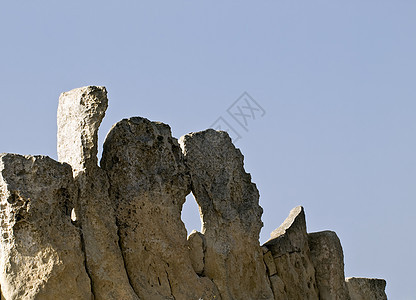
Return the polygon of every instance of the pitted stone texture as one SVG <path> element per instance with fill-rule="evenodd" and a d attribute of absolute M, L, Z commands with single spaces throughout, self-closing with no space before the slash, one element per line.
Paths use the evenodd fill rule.
<path fill-rule="evenodd" d="M 71 167 L 66 164 L 62 164 L 44 156 L 23 156 L 12 154 L 1 154 L 0 159 L 0 210 L 1 225 L 0 230 L 1 236 L 0 249 L 0 279 L 2 299 L 51 299 L 83 299 L 88 300 L 92 298 L 90 281 L 85 268 L 79 229 L 71 223 L 70 214 L 77 196 L 78 192 L 73 180 Z"/>
<path fill-rule="evenodd" d="M 80 192 L 79 201 L 76 205 L 76 214 L 81 225 L 87 261 L 87 266 L 93 282 L 93 291 L 96 299 L 138 299 L 131 286 L 125 269 L 122 255 L 118 243 L 117 229 L 114 208 L 110 201 L 108 192 L 109 184 L 107 176 L 103 170 L 97 166 L 97 156 L 98 130 L 108 105 L 107 92 L 105 87 L 89 86 L 72 90 L 61 94 L 59 101 L 58 114 L 58 156 L 60 161 L 69 163 L 73 169 L 73 175 L 78 183 Z"/>
<path fill-rule="evenodd" d="M 204 236 L 200 233 L 195 230 L 194 229 L 188 237 L 188 240 L 189 254 L 193 268 L 198 275 L 202 275 L 204 270 L 204 255 L 205 247 Z"/>
<path fill-rule="evenodd" d="M 347 300 L 350 299 L 348 291 L 345 283 L 344 268 L 344 260 L 342 246 L 335 232 L 329 231 L 319 232 L 311 233 L 308 235 L 311 254 L 311 260 L 315 267 L 316 273 L 316 281 L 319 291 L 319 295 L 321 300 L 343 299 Z"/>
<path fill-rule="evenodd" d="M 382 279 L 364 278 L 359 278 L 351 277 L 346 279 L 346 283 L 349 293 L 351 300 L 388 300 L 385 292 L 386 281 Z"/>
<path fill-rule="evenodd" d="M 116 205 L 116 214 L 120 237 L 120 243 L 130 281 L 136 292 L 142 299 L 217 299 L 218 295 L 214 285 L 208 278 L 200 278 L 195 272 L 189 257 L 185 226 L 181 220 L 181 211 L 186 196 L 190 191 L 190 181 L 183 160 L 183 156 L 176 139 L 172 138 L 169 126 L 162 123 L 152 122 L 143 118 L 136 117 L 120 121 L 110 130 L 105 141 L 101 166 L 108 174 L 111 184 L 110 193 L 112 202 Z"/>
<path fill-rule="evenodd" d="M 58 154 L 59 161 L 69 163 L 72 167 L 75 174 L 86 169 L 88 164 L 97 165 L 98 139 L 98 129 L 104 116 L 108 105 L 107 92 L 105 87 L 93 86 L 87 86 L 62 93 L 60 96 L 57 116 L 58 132 L 57 138 Z"/>
<path fill-rule="evenodd" d="M 259 194 L 255 185 L 251 181 L 251 176 L 244 171 L 243 164 L 243 156 L 239 150 L 234 147 L 227 133 L 210 129 L 205 131 L 186 135 L 179 140 L 192 178 L 192 191 L 200 207 L 202 214 L 202 231 L 206 241 L 205 264 L 204 274 L 213 280 L 220 291 L 222 299 L 273 299 L 273 295 L 267 278 L 262 251 L 259 244 L 259 233 L 262 226 L 261 217 L 262 209 L 259 205 Z"/>
<path fill-rule="evenodd" d="M 285 221 L 275 230 L 271 233 L 271 238 L 263 245 L 269 249 L 273 256 L 276 267 L 277 274 L 279 281 L 276 277 L 272 283 L 275 299 L 318 299 L 318 291 L 315 279 L 315 269 L 310 257 L 310 251 L 308 243 L 308 237 L 306 229 L 306 224 L 305 215 L 303 207 L 299 206 L 292 209 Z"/>

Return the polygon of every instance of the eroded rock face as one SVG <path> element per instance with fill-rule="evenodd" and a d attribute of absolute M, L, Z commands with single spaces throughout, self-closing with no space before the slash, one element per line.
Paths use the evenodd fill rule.
<path fill-rule="evenodd" d="M 303 207 L 299 206 L 291 210 L 290 214 L 282 224 L 275 230 L 271 234 L 271 238 L 263 245 L 268 248 L 273 256 L 277 273 L 270 278 L 275 296 L 275 299 L 319 299 L 315 276 L 315 269 L 310 257 L 310 251 L 308 243 L 308 237 L 306 229 L 306 224 L 305 215 Z"/>
<path fill-rule="evenodd" d="M 382 279 L 362 278 L 351 277 L 346 279 L 346 283 L 349 293 L 351 300 L 387 300 L 387 297 L 385 293 L 386 281 Z"/>
<path fill-rule="evenodd" d="M 93 281 L 93 291 L 96 299 L 138 299 L 131 286 L 124 267 L 124 261 L 118 243 L 119 241 L 114 210 L 108 194 L 109 186 L 107 175 L 97 164 L 97 156 L 98 130 L 108 105 L 107 92 L 104 87 L 87 86 L 61 94 L 58 109 L 58 153 L 59 161 L 69 163 L 73 169 L 73 175 L 79 186 L 79 200 L 74 208 L 81 224 L 88 269 Z"/>
<path fill-rule="evenodd" d="M 311 260 L 316 269 L 316 280 L 319 291 L 320 299 L 326 300 L 337 299 L 343 299 L 347 300 L 350 299 L 347 287 L 345 283 L 344 268 L 344 259 L 342 247 L 340 241 L 335 232 L 331 231 L 324 231 L 322 232 L 317 232 L 308 234 Z"/>
<path fill-rule="evenodd" d="M 192 133 L 181 138 L 180 142 L 192 180 L 192 191 L 201 209 L 202 215 L 202 234 L 204 235 L 206 244 L 204 274 L 213 280 L 220 292 L 222 299 L 273 299 L 273 295 L 267 278 L 262 251 L 259 244 L 259 233 L 262 226 L 261 216 L 262 210 L 258 203 L 259 195 L 257 188 L 251 181 L 251 176 L 244 171 L 243 164 L 243 157 L 239 150 L 235 148 L 226 132 L 221 132 L 210 129 L 202 132 Z"/>
<path fill-rule="evenodd" d="M 1 154 L 0 159 L 0 205 L 1 209 L 0 279 L 2 299 L 91 299 L 91 291 L 90 280 L 86 272 L 79 229 L 71 223 L 70 214 L 78 195 L 78 191 L 72 177 L 72 171 L 69 165 L 59 163 L 45 156 L 24 156 L 12 154 Z"/>
<path fill-rule="evenodd" d="M 193 269 L 188 251 L 185 227 L 181 220 L 181 211 L 186 196 L 190 191 L 190 179 L 184 164 L 181 150 L 176 140 L 171 136 L 170 127 L 162 123 L 152 122 L 143 118 L 133 118 L 120 121 L 110 131 L 105 141 L 101 166 L 108 174 L 111 184 L 110 193 L 112 202 L 116 205 L 116 213 L 120 236 L 120 243 L 130 281 L 136 292 L 142 299 L 213 299 L 218 296 L 214 285 L 209 279 L 199 277 Z"/>
<path fill-rule="evenodd" d="M 386 299 L 384 279 L 348 278 L 345 284 L 342 247 L 336 234 L 330 231 L 307 234 L 304 209 L 300 206 L 293 209 L 281 226 L 272 232 L 270 240 L 260 248 L 258 239 L 262 224 L 258 190 L 243 166 L 243 156 L 234 146 L 226 133 L 212 130 L 188 134 L 180 139 L 181 148 L 167 125 L 142 118 L 125 119 L 116 124 L 109 133 L 105 142 L 101 168 L 97 164 L 97 143 L 98 129 L 108 105 L 107 94 L 105 87 L 88 86 L 64 93 L 60 96 L 58 111 L 58 154 L 60 163 L 43 156 L 0 155 L 0 299 L 90 299 L 157 300 L 222 299 L 226 300 L 297 299 Z M 199 205 L 203 224 L 202 233 L 193 231 L 187 239 L 185 227 L 181 220 L 181 210 L 186 196 L 192 191 Z M 76 220 L 71 221 L 72 212 Z"/>

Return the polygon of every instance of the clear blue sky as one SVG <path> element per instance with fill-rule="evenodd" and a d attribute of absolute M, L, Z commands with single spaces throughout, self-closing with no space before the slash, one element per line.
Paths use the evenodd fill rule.
<path fill-rule="evenodd" d="M 415 239 L 416 179 L 416 73 L 416 1 L 150 1 L 146 4 L 133 1 L 2 1 L 0 5 L 0 102 L 0 151 L 27 154 L 44 154 L 56 158 L 56 113 L 58 96 L 62 92 L 85 85 L 105 85 L 109 92 L 110 106 L 100 132 L 101 143 L 112 124 L 125 117 L 140 116 L 170 124 L 175 137 L 209 127 L 221 115 L 243 136 L 236 144 L 245 156 L 245 165 L 260 189 L 264 226 L 261 236 L 262 242 L 284 220 L 291 208 L 300 204 L 305 207 L 309 231 L 335 230 L 340 238 L 344 249 L 346 276 L 385 277 L 389 299 L 416 299 L 414 279 L 416 243 Z M 251 121 L 246 132 L 225 112 L 245 90 L 265 109 L 266 114 Z M 195 205 L 186 204 L 183 218 L 189 229 L 200 227 Z"/>

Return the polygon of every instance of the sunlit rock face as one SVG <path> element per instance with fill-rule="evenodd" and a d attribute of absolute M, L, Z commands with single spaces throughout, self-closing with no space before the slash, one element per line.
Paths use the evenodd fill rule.
<path fill-rule="evenodd" d="M 190 191 L 190 177 L 185 166 L 182 152 L 176 139 L 171 136 L 170 126 L 162 123 L 154 122 L 137 117 L 123 120 L 113 126 L 105 141 L 101 165 L 108 175 L 110 182 L 110 199 L 115 206 L 120 239 L 120 246 L 125 262 L 127 272 L 134 290 L 141 299 L 197 299 L 206 298 L 213 299 L 219 296 L 215 286 L 211 280 L 206 277 L 198 276 L 193 267 L 189 253 L 185 226 L 181 220 L 181 212 L 186 196 Z"/>
<path fill-rule="evenodd" d="M 0 159 L 0 210 L 1 227 L 0 276 L 1 288 L 4 299 L 91 299 L 91 283 L 85 267 L 80 231 L 71 221 L 70 217 L 71 209 L 77 200 L 78 190 L 73 180 L 71 166 L 59 163 L 45 156 L 24 156 L 13 154 L 1 154 Z"/>
<path fill-rule="evenodd" d="M 185 135 L 178 140 L 174 138 L 168 125 L 138 117 L 124 119 L 114 125 L 106 137 L 100 167 L 97 162 L 98 131 L 108 106 L 106 87 L 88 86 L 60 94 L 58 109 L 58 162 L 44 156 L 0 155 L 0 287 L 1 299 L 94 299 L 98 300 L 119 299 L 179 300 L 208 299 L 238 300 L 281 299 L 387 299 L 384 291 L 386 283 L 383 279 L 345 278 L 342 246 L 336 234 L 330 231 L 307 233 L 304 207 L 295 207 L 284 222 L 272 232 L 269 241 L 260 247 L 259 234 L 262 226 L 259 193 L 249 174 L 245 172 L 243 155 L 232 143 L 227 133 L 210 129 Z M 201 232 L 193 231 L 188 237 L 180 215 L 186 197 L 191 191 L 194 195 L 200 209 L 203 226 Z"/>
<path fill-rule="evenodd" d="M 259 242 L 259 235 L 262 224 L 261 217 L 262 209 L 259 205 L 259 194 L 255 185 L 251 181 L 251 176 L 244 171 L 243 164 L 243 157 L 240 151 L 236 149 L 227 133 L 210 129 L 202 132 L 192 133 L 181 138 L 180 142 L 185 156 L 185 161 L 190 173 L 193 193 L 202 213 L 202 233 L 205 239 L 205 261 L 204 272 L 217 286 L 223 299 L 273 299 L 273 296 L 263 260 L 263 255 Z"/>

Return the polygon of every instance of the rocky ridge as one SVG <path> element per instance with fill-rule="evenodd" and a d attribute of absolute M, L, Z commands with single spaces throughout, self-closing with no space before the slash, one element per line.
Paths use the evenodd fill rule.
<path fill-rule="evenodd" d="M 106 138 L 100 167 L 97 160 L 98 130 L 108 105 L 107 92 L 104 87 L 88 86 L 64 93 L 60 96 L 58 111 L 58 162 L 44 156 L 0 155 L 0 277 L 1 299 L 162 299 L 254 299 L 387 299 L 384 291 L 386 283 L 383 279 L 345 278 L 342 246 L 335 232 L 329 231 L 307 233 L 304 209 L 300 206 L 293 209 L 286 220 L 272 233 L 270 238 L 263 246 L 259 243 L 262 209 L 259 204 L 259 193 L 249 174 L 244 171 L 243 155 L 232 143 L 227 133 L 210 129 L 186 135 L 178 140 L 172 136 L 169 125 L 139 117 L 122 120 L 113 126 Z M 181 211 L 187 195 L 192 192 L 199 206 L 202 223 L 202 232 L 193 231 L 188 237 L 181 219 Z"/>

